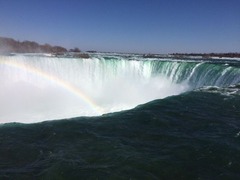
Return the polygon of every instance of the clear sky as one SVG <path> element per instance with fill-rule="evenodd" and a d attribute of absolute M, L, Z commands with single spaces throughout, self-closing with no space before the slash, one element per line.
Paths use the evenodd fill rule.
<path fill-rule="evenodd" d="M 47 43 L 54 45 L 60 45 L 69 48 L 78 47 L 83 50 L 150 53 L 197 52 L 240 52 L 240 0 L 0 0 L 0 36 L 13 38 L 20 41 L 29 40 L 39 42 L 40 44 Z"/>

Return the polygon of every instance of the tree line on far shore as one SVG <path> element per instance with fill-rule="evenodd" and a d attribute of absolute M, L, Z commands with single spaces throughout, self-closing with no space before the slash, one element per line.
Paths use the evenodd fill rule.
<path fill-rule="evenodd" d="M 60 53 L 73 52 L 77 52 L 75 53 L 81 52 L 79 48 L 76 48 L 68 50 L 66 48 L 59 46 L 54 46 L 47 44 L 41 45 L 33 41 L 22 41 L 22 42 L 14 40 L 15 39 L 10 38 L 0 37 L 0 52 L 3 53 Z"/>
<path fill-rule="evenodd" d="M 0 37 L 0 53 L 47 53 L 60 54 L 60 55 L 68 52 L 72 52 L 76 53 L 74 56 L 85 58 L 89 58 L 89 55 L 85 53 L 80 53 L 81 51 L 78 47 L 75 48 L 67 50 L 66 48 L 59 46 L 54 46 L 47 44 L 41 45 L 33 41 L 17 41 L 11 38 Z M 200 57 L 204 59 L 206 59 L 214 57 L 221 57 L 219 58 L 225 57 L 236 58 L 240 58 L 240 53 L 174 53 L 172 54 L 163 55 L 161 54 L 143 54 L 144 59 L 145 58 L 159 58 L 157 57 L 166 58 L 171 57 L 179 59 L 193 57 Z M 93 53 L 97 51 L 95 51 L 88 51 L 86 52 Z"/>
<path fill-rule="evenodd" d="M 223 57 L 236 58 L 240 58 L 240 53 L 235 53 L 237 52 L 232 53 L 231 52 L 227 53 L 176 53 L 172 54 L 173 56 L 181 58 L 182 57 L 190 56 L 197 57 L 195 56 L 200 56 L 204 58 L 218 57 L 223 58 Z"/>

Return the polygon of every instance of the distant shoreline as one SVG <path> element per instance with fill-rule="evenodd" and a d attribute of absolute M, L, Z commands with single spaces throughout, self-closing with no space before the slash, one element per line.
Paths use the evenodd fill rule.
<path fill-rule="evenodd" d="M 20 42 L 13 39 L 12 38 L 0 37 L 0 54 L 21 53 L 49 53 L 57 55 L 63 55 L 63 54 L 71 52 L 75 53 L 79 53 L 82 51 L 78 48 L 70 49 L 68 50 L 65 48 L 61 46 L 54 46 L 47 44 L 41 45 L 36 42 L 32 41 L 24 41 Z M 230 52 L 228 53 L 182 53 L 160 54 L 140 54 L 139 52 L 139 55 L 143 55 L 143 58 L 164 58 L 185 59 L 202 59 L 223 58 L 240 58 L 240 53 L 234 52 Z M 95 53 L 98 51 L 85 51 L 88 53 L 81 54 L 77 56 L 81 57 L 82 56 L 86 58 L 90 57 L 86 54 L 89 53 Z M 135 54 L 137 53 L 132 53 Z"/>
<path fill-rule="evenodd" d="M 57 53 L 59 54 L 69 52 L 73 52 L 78 53 L 82 51 L 78 48 L 71 49 L 67 50 L 65 47 L 59 46 L 53 46 L 49 44 L 45 43 L 47 44 L 42 45 L 36 42 L 32 41 L 17 41 L 11 38 L 1 37 L 0 38 L 0 53 L 53 53 L 51 54 Z"/>
<path fill-rule="evenodd" d="M 146 54 L 142 56 L 145 58 L 161 58 L 165 59 L 169 58 L 174 59 L 183 59 L 187 60 L 196 59 L 202 60 L 213 59 L 233 58 L 240 58 L 240 53 L 174 53 L 172 54 L 165 54 L 167 55 L 161 54 L 163 55 L 157 54 Z"/>

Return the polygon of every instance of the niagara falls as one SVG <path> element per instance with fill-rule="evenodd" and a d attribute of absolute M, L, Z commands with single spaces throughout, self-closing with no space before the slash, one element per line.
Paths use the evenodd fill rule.
<path fill-rule="evenodd" d="M 240 179 L 240 25 L 240 2 L 236 0 L 222 1 L 192 0 L 165 0 L 153 1 L 141 0 L 121 1 L 71 0 L 45 1 L 14 0 L 10 1 L 0 1 L 0 180 L 78 180 L 171 180 Z"/>
<path fill-rule="evenodd" d="M 145 58 L 135 55 L 107 54 L 99 53 L 97 54 L 92 54 L 90 59 L 58 57 L 50 57 L 43 54 L 36 55 L 20 54 L 0 57 L 1 83 L 1 112 L 3 123 L 10 122 L 35 122 L 47 120 L 70 118 L 81 116 L 97 116 L 108 113 L 131 109 L 138 105 L 146 103 L 156 99 L 161 99 L 170 96 L 177 95 L 184 92 L 207 86 L 225 87 L 239 83 L 239 70 L 237 67 L 226 65 L 227 60 L 212 64 L 212 61 L 194 60 L 190 61 L 171 59 L 157 59 Z"/>

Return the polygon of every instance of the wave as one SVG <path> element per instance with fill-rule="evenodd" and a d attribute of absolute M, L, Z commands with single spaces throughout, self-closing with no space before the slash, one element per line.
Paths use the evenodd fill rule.
<path fill-rule="evenodd" d="M 1 75 L 0 79 L 1 87 L 0 96 L 1 100 L 0 105 L 1 108 L 0 113 L 0 122 L 35 122 L 50 119 L 58 119 L 82 116 L 95 116 L 107 113 L 129 109 L 156 99 L 161 99 L 170 96 L 176 95 L 206 86 L 214 86 L 222 88 L 240 83 L 240 69 L 238 65 L 235 61 L 198 61 L 181 61 L 161 59 L 149 60 L 144 59 L 137 55 L 100 55 L 98 54 L 89 59 L 83 59 L 60 57 L 53 57 L 30 55 L 0 56 L 0 67 Z"/>
<path fill-rule="evenodd" d="M 80 117 L 69 120 L 52 121 L 30 124 L 13 123 L 0 125 L 1 144 L 0 149 L 1 154 L 0 159 L 1 163 L 0 178 L 19 179 L 59 179 L 128 179 L 132 178 L 141 179 L 174 179 L 180 175 L 184 179 L 233 179 L 239 179 L 240 159 L 239 155 L 240 113 L 240 96 L 233 98 L 227 98 L 218 93 L 213 93 L 202 91 L 191 91 L 182 94 L 152 101 L 130 110 L 94 117 Z"/>

